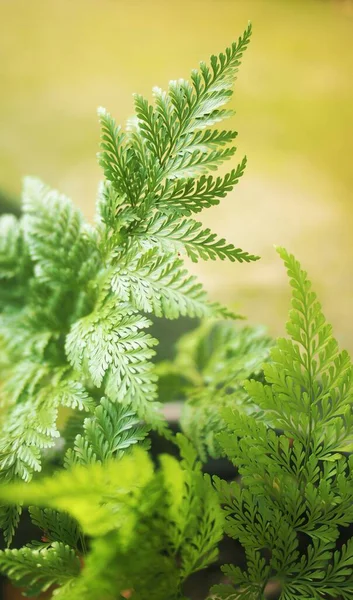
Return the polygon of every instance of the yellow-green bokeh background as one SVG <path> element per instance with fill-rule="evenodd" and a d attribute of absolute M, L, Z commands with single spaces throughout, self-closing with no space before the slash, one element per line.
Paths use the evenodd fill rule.
<path fill-rule="evenodd" d="M 253 22 L 254 36 L 240 72 L 233 104 L 238 114 L 230 125 L 239 131 L 239 160 L 245 152 L 250 163 L 244 179 L 222 204 L 204 214 L 202 220 L 230 241 L 264 258 L 252 266 L 208 262 L 193 267 L 214 297 L 233 304 L 253 322 L 265 322 L 273 333 L 282 332 L 288 306 L 288 288 L 283 268 L 273 249 L 273 244 L 285 245 L 299 257 L 310 273 L 328 316 L 341 343 L 353 351 L 353 247 L 352 236 L 353 164 L 353 5 L 345 0 L 181 0 L 177 1 L 103 0 L 0 0 L 0 190 L 18 196 L 24 174 L 35 174 L 72 197 L 91 219 L 100 172 L 95 159 L 99 136 L 95 107 L 103 105 L 122 123 L 132 114 L 132 94 L 135 90 L 148 96 L 153 85 L 166 86 L 170 78 L 187 77 L 191 69 L 212 53 L 220 51 L 241 33 L 249 19 Z"/>

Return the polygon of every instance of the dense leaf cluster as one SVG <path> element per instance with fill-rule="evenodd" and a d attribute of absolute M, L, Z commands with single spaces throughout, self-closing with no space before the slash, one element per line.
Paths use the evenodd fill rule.
<path fill-rule="evenodd" d="M 215 562 L 224 533 L 243 547 L 247 565 L 238 562 L 223 566 L 224 579 L 210 591 L 213 600 L 265 600 L 272 585 L 281 600 L 353 600 L 353 538 L 341 538 L 353 520 L 353 475 L 352 365 L 348 353 L 340 351 L 306 274 L 294 257 L 279 247 L 292 286 L 292 307 L 285 337 L 274 343 L 260 328 L 235 329 L 229 321 L 214 320 L 232 315 L 224 308 L 208 301 L 205 291 L 184 266 L 183 253 L 193 261 L 219 258 L 242 262 L 257 259 L 205 229 L 191 216 L 217 203 L 232 189 L 245 169 L 245 160 L 223 177 L 208 174 L 233 155 L 235 133 L 211 127 L 230 114 L 223 107 L 232 95 L 231 86 L 251 33 L 250 25 L 239 41 L 192 73 L 189 81 L 171 81 L 167 93 L 155 88 L 153 104 L 135 95 L 136 116 L 124 132 L 104 109 L 99 110 L 102 138 L 99 160 L 106 178 L 99 190 L 95 227 L 88 225 L 70 200 L 34 179 L 25 180 L 22 217 L 3 216 L 0 221 L 0 359 L 2 370 L 0 426 L 0 524 L 9 547 L 24 505 L 28 506 L 31 519 L 42 535 L 24 547 L 0 551 L 0 571 L 32 597 L 50 589 L 54 598 L 65 600 L 152 600 L 186 600 L 184 584 L 192 574 Z M 172 319 L 184 315 L 206 319 L 197 329 L 179 340 L 174 360 L 153 364 L 156 340 L 146 331 L 151 324 L 147 314 Z M 203 474 L 202 463 L 209 457 L 228 457 L 241 475 L 231 483 Z M 148 434 L 151 427 L 175 441 L 181 460 L 164 453 L 154 465 L 150 456 Z M 182 434 L 172 435 L 162 415 L 161 402 L 183 398 Z M 53 473 L 52 457 L 63 467 Z"/>
<path fill-rule="evenodd" d="M 200 318 L 234 316 L 221 306 L 209 301 L 203 287 L 185 268 L 183 257 L 250 262 L 257 258 L 221 239 L 191 216 L 217 203 L 235 186 L 245 169 L 245 159 L 225 176 L 209 175 L 234 154 L 236 133 L 211 127 L 232 113 L 223 108 L 231 96 L 235 75 L 251 35 L 250 25 L 242 37 L 223 53 L 192 72 L 190 81 L 171 81 L 167 93 L 155 88 L 153 104 L 136 94 L 134 119 L 129 121 L 125 133 L 105 110 L 100 108 L 101 142 L 99 161 L 106 176 L 99 189 L 95 222 L 92 227 L 68 198 L 33 178 L 25 179 L 21 217 L 3 216 L 0 221 L 0 359 L 2 371 L 0 428 L 0 480 L 9 491 L 0 510 L 0 523 L 7 545 L 11 544 L 24 502 L 34 504 L 29 511 L 33 522 L 43 530 L 43 541 L 18 550 L 7 550 L 0 555 L 0 569 L 32 595 L 55 584 L 63 587 L 54 594 L 67 598 L 98 597 L 131 587 L 143 598 L 153 578 L 159 576 L 161 588 L 155 598 L 179 598 L 183 580 L 214 559 L 222 530 L 217 498 L 209 479 L 203 477 L 194 449 L 181 439 L 182 463 L 164 457 L 156 474 L 144 452 L 130 453 L 132 446 L 144 444 L 149 428 L 170 436 L 158 402 L 157 373 L 152 361 L 157 341 L 147 331 L 151 323 L 148 315 L 173 319 L 183 315 Z M 40 470 L 50 471 L 52 456 L 66 468 L 52 479 L 40 479 Z M 111 578 L 112 561 L 122 567 Z M 87 555 L 87 535 L 93 538 Z M 137 588 L 136 567 L 139 571 L 140 592 Z M 142 541 L 148 539 L 148 552 Z"/>

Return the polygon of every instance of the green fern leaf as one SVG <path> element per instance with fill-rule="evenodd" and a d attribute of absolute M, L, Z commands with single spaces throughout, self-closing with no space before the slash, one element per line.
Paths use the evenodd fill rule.
<path fill-rule="evenodd" d="M 196 213 L 200 212 L 205 208 L 211 207 L 219 204 L 221 198 L 224 198 L 234 187 L 244 173 L 246 165 L 246 157 L 237 167 L 223 177 L 216 177 L 203 175 L 198 179 L 185 179 L 167 180 L 159 190 L 156 203 L 159 210 L 172 214 L 176 212 L 181 215 L 190 216 L 191 213 Z"/>
<path fill-rule="evenodd" d="M 146 452 L 139 448 L 135 449 L 120 461 L 113 460 L 107 461 L 102 465 L 98 463 L 94 463 L 87 465 L 75 465 L 69 470 L 60 471 L 51 477 L 46 477 L 28 484 L 20 483 L 12 483 L 5 486 L 0 486 L 0 499 L 6 503 L 23 502 L 28 505 L 33 505 L 66 512 L 79 522 L 85 534 L 96 536 L 104 535 L 115 529 L 120 529 L 123 536 L 123 528 L 130 532 L 134 517 L 133 512 L 128 514 L 124 506 L 134 506 L 140 497 L 140 493 L 144 486 L 151 480 L 153 473 L 152 463 Z"/>
<path fill-rule="evenodd" d="M 3 532 L 3 535 L 7 546 L 10 546 L 19 522 L 22 511 L 21 505 L 19 504 L 14 505 L 4 506 L 0 506 L 0 526 Z"/>
<path fill-rule="evenodd" d="M 42 281 L 51 282 L 54 268 L 56 272 L 56 279 L 62 285 L 70 285 L 74 279 L 78 283 L 85 282 L 95 274 L 98 264 L 98 257 L 93 238 L 91 237 L 87 228 L 83 223 L 83 218 L 81 214 L 65 196 L 61 195 L 45 186 L 40 181 L 30 178 L 25 179 L 23 208 L 25 214 L 23 225 L 26 239 L 32 259 L 35 263 L 35 273 Z"/>
<path fill-rule="evenodd" d="M 287 268 L 292 289 L 292 308 L 287 329 L 290 339 L 280 338 L 271 352 L 271 360 L 264 365 L 264 381 L 254 379 L 245 382 L 245 388 L 258 410 L 255 418 L 230 406 L 222 411 L 225 427 L 218 435 L 218 441 L 224 452 L 237 467 L 242 478 L 241 484 L 215 481 L 225 513 L 227 534 L 240 541 L 247 554 L 261 548 L 267 549 L 268 557 L 265 563 L 267 574 L 255 565 L 252 571 L 249 561 L 245 575 L 249 582 L 250 587 L 262 583 L 261 590 L 265 588 L 270 573 L 272 578 L 281 582 L 281 599 L 290 600 L 297 598 L 351 598 L 352 572 L 351 542 L 340 551 L 334 551 L 340 528 L 349 526 L 353 517 L 352 504 L 353 490 L 351 472 L 352 460 L 345 457 L 344 452 L 351 449 L 353 426 L 351 414 L 352 394 L 352 368 L 347 352 L 340 352 L 306 273 L 295 258 L 280 247 L 278 251 Z M 249 589 L 245 581 L 238 578 L 234 582 L 235 594 Z M 299 540 L 303 533 L 309 541 L 305 554 L 299 555 Z"/>
<path fill-rule="evenodd" d="M 65 464 L 68 466 L 76 463 L 87 464 L 98 461 L 103 462 L 112 458 L 120 458 L 126 453 L 127 449 L 144 440 L 148 432 L 147 428 L 141 425 L 135 413 L 129 408 L 112 402 L 106 398 L 102 398 L 99 405 L 96 408 L 92 417 L 86 418 L 83 424 L 84 433 L 76 436 L 73 450 L 69 449 L 65 458 Z"/>
<path fill-rule="evenodd" d="M 150 322 L 128 306 L 110 301 L 91 314 L 74 324 L 66 341 L 66 349 L 69 361 L 75 369 L 91 379 L 98 388 L 102 385 L 104 378 L 106 394 L 114 401 L 125 403 L 131 403 L 141 417 L 158 427 L 163 427 L 163 421 L 156 411 L 159 405 L 154 402 L 156 395 L 156 380 L 150 360 L 154 354 L 153 346 L 158 342 L 142 330 L 149 326 Z"/>
<path fill-rule="evenodd" d="M 182 252 L 184 249 L 193 262 L 197 262 L 200 258 L 204 260 L 214 260 L 218 258 L 222 260 L 228 259 L 232 262 L 236 261 L 241 262 L 250 262 L 258 259 L 259 257 L 253 256 L 232 245 L 227 243 L 224 239 L 217 239 L 216 234 L 212 233 L 210 229 L 202 229 L 202 224 L 191 219 L 182 219 L 177 215 L 166 215 L 160 212 L 156 212 L 151 220 L 135 233 L 139 238 L 140 243 L 147 248 L 150 247 L 159 246 L 160 250 L 167 252 L 173 251 Z"/>
<path fill-rule="evenodd" d="M 55 584 L 61 585 L 65 583 L 69 580 L 77 576 L 80 570 L 80 562 L 74 551 L 70 547 L 55 541 L 50 548 L 39 550 L 27 548 L 8 550 L 0 552 L 0 571 L 8 576 L 17 586 L 26 587 L 28 596 L 34 596 L 45 591 L 51 586 Z"/>
<path fill-rule="evenodd" d="M 111 288 L 121 301 L 128 302 L 137 309 L 148 313 L 152 312 L 156 315 L 174 319 L 182 315 L 187 315 L 193 317 L 201 317 L 219 313 L 219 307 L 207 302 L 207 296 L 201 285 L 197 282 L 195 277 L 189 275 L 183 266 L 183 262 L 172 254 L 161 254 L 156 247 L 136 255 L 135 259 L 130 258 L 129 254 L 114 268 L 115 272 L 111 281 Z"/>
<path fill-rule="evenodd" d="M 29 507 L 29 511 L 32 523 L 41 529 L 48 543 L 60 542 L 61 543 L 72 548 L 77 549 L 79 537 L 80 537 L 81 533 L 77 523 L 71 516 L 66 513 L 47 508 L 42 509 L 33 506 Z"/>

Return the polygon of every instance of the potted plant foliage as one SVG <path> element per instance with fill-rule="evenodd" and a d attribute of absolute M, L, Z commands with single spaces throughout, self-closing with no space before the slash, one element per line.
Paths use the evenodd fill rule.
<path fill-rule="evenodd" d="M 245 169 L 246 159 L 224 176 L 209 174 L 233 155 L 236 133 L 212 127 L 231 114 L 224 107 L 231 96 L 234 79 L 251 34 L 251 25 L 237 42 L 192 72 L 190 80 L 171 81 L 167 92 L 154 88 L 154 104 L 136 94 L 135 115 L 124 132 L 104 109 L 98 109 L 102 134 L 99 161 L 106 177 L 99 190 L 95 223 L 90 226 L 69 199 L 34 179 L 25 179 L 22 217 L 7 216 L 0 217 L 1 311 L 0 325 L 2 381 L 0 460 L 0 522 L 7 548 L 0 552 L 0 572 L 30 597 L 47 592 L 50 597 L 66 600 L 184 600 L 194 598 L 262 600 L 273 595 L 284 600 L 353 599 L 353 542 L 343 537 L 352 520 L 352 366 L 347 352 L 340 352 L 307 277 L 294 257 L 282 248 L 277 249 L 288 271 L 293 296 L 287 338 L 271 341 L 261 329 L 233 327 L 234 315 L 223 306 L 209 301 L 203 288 L 186 269 L 182 258 L 250 262 L 258 259 L 205 229 L 193 216 L 218 202 L 235 186 Z M 172 319 L 185 315 L 203 320 L 199 328 L 180 339 L 174 361 L 152 362 L 157 341 L 148 331 L 151 316 Z M 163 413 L 163 402 L 184 398 L 180 433 L 172 431 Z M 232 482 L 205 472 L 208 459 L 226 458 L 233 465 Z M 150 432 L 156 432 L 177 450 L 173 454 L 150 452 Z M 21 514 L 26 507 L 35 532 L 18 547 L 17 526 L 21 532 Z M 225 536 L 234 541 L 231 555 L 224 544 Z"/>

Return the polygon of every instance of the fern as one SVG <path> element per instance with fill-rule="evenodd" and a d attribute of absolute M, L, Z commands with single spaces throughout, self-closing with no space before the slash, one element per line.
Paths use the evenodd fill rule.
<path fill-rule="evenodd" d="M 232 170 L 223 177 L 203 176 L 195 180 L 191 178 L 185 179 L 167 179 L 161 187 L 160 194 L 158 198 L 157 207 L 162 213 L 169 214 L 175 214 L 179 217 L 184 215 L 189 217 L 191 213 L 200 213 L 204 208 L 208 208 L 219 204 L 221 198 L 224 198 L 235 186 L 244 173 L 246 166 L 246 158 L 244 158 L 237 168 Z"/>
<path fill-rule="evenodd" d="M 242 477 L 242 485 L 215 480 L 226 518 L 226 532 L 243 544 L 248 560 L 248 571 L 224 567 L 234 586 L 215 586 L 214 591 L 216 598 L 246 597 L 263 598 L 267 583 L 275 580 L 281 591 L 280 600 L 323 598 L 352 599 L 353 572 L 351 555 L 352 539 L 340 549 L 335 548 L 341 529 L 352 523 L 352 457 L 345 454 L 352 450 L 352 367 L 347 353 L 340 351 L 305 272 L 292 255 L 278 248 L 287 269 L 292 289 L 292 308 L 287 328 L 290 338 L 280 338 L 271 352 L 271 361 L 264 365 L 265 382 L 250 380 L 245 383 L 246 391 L 260 411 L 258 420 L 229 407 L 222 412 L 227 429 L 218 435 L 219 442 L 225 453 L 237 466 Z M 301 552 L 299 542 L 302 535 L 307 536 L 308 544 L 305 553 Z"/>
<path fill-rule="evenodd" d="M 41 529 L 44 537 L 45 543 L 59 542 L 78 550 L 78 544 L 81 533 L 77 523 L 68 513 L 62 512 L 47 508 L 43 509 L 34 506 L 29 507 L 29 511 L 32 523 Z"/>
<path fill-rule="evenodd" d="M 166 92 L 154 87 L 152 102 L 135 94 L 135 115 L 123 130 L 105 109 L 98 109 L 101 134 L 99 161 L 106 178 L 99 187 L 95 224 L 90 226 L 69 199 L 32 178 L 25 181 L 22 218 L 7 216 L 0 218 L 0 361 L 2 366 L 0 468 L 0 522 L 8 546 L 12 543 L 23 505 L 28 505 L 33 524 L 38 528 L 37 538 L 23 548 L 0 552 L 0 571 L 33 596 L 54 586 L 53 597 L 69 600 L 111 600 L 131 593 L 135 600 L 185 600 L 185 585 L 192 575 L 217 561 L 223 530 L 243 547 L 246 563 L 223 566 L 225 580 L 211 590 L 212 598 L 265 599 L 270 585 L 276 585 L 281 600 L 314 599 L 353 600 L 353 542 L 342 537 L 353 518 L 352 485 L 352 366 L 348 353 L 340 351 L 307 276 L 296 260 L 283 249 L 278 249 L 289 275 L 293 298 L 286 337 L 273 342 L 260 328 L 234 328 L 230 322 L 213 322 L 213 318 L 235 317 L 227 309 L 208 300 L 205 290 L 184 265 L 184 259 L 251 262 L 259 258 L 218 236 L 193 217 L 204 209 L 216 205 L 233 189 L 245 171 L 246 157 L 222 177 L 213 172 L 234 156 L 236 132 L 214 127 L 232 113 L 225 106 L 232 96 L 232 84 L 251 35 L 251 26 L 236 43 L 192 72 L 189 80 L 171 81 Z M 147 331 L 152 317 L 175 319 L 182 316 L 205 319 L 195 332 L 180 339 L 174 361 L 154 364 L 156 340 Z M 225 455 L 239 470 L 240 478 L 230 483 L 203 474 L 202 460 Z M 145 449 L 150 428 L 174 440 L 182 460 L 163 454 L 154 464 Z M 181 422 L 184 435 L 171 436 L 161 411 L 161 403 L 176 398 L 185 400 Z M 37 476 L 44 465 L 48 474 L 54 461 L 65 468 L 51 475 Z"/>
<path fill-rule="evenodd" d="M 213 128 L 232 112 L 224 108 L 232 94 L 232 84 L 251 35 L 251 26 L 237 42 L 192 72 L 189 80 L 171 81 L 167 91 L 154 88 L 153 103 L 135 94 L 135 115 L 123 131 L 105 109 L 99 109 L 101 140 L 99 159 L 105 178 L 99 188 L 95 226 L 88 225 L 69 199 L 32 178 L 25 181 L 22 218 L 7 216 L 0 218 L 0 360 L 2 368 L 0 466 L 0 525 L 10 546 L 24 504 L 39 534 L 24 548 L 0 551 L 0 572 L 32 596 L 53 588 L 51 597 L 69 600 L 111 600 L 131 594 L 135 600 L 185 600 L 185 585 L 191 576 L 216 561 L 224 531 L 243 547 L 246 564 L 223 565 L 224 580 L 211 589 L 212 598 L 265 600 L 270 585 L 276 586 L 280 600 L 313 599 L 353 600 L 353 538 L 342 541 L 342 532 L 353 522 L 353 471 L 352 366 L 348 353 L 340 351 L 306 274 L 294 257 L 279 247 L 292 286 L 292 304 L 286 337 L 274 344 L 259 328 L 234 328 L 230 322 L 213 323 L 213 317 L 234 317 L 227 309 L 208 300 L 206 292 L 184 266 L 183 254 L 194 260 L 255 261 L 257 257 L 222 239 L 191 216 L 215 205 L 237 184 L 245 169 L 246 159 L 222 177 L 209 174 L 234 155 L 236 132 Z M 178 342 L 175 360 L 153 364 L 157 341 L 146 331 L 152 323 L 146 315 L 171 319 L 184 315 L 208 320 Z M 175 441 L 181 458 L 161 454 L 155 465 L 144 447 L 151 428 Z M 203 473 L 202 461 L 223 455 L 233 462 L 241 477 L 230 483 Z M 185 435 L 171 436 L 160 410 L 161 403 L 176 397 L 185 399 L 181 423 Z M 51 474 L 53 458 L 65 467 Z M 35 476 L 45 465 L 47 474 Z"/>
<path fill-rule="evenodd" d="M 25 178 L 21 219 L 6 215 L 0 219 L 0 277 L 1 281 L 0 356 L 3 377 L 0 456 L 0 479 L 29 481 L 41 468 L 50 448 L 59 457 L 64 458 L 60 437 L 65 430 L 62 408 L 89 413 L 96 424 L 100 418 L 94 410 L 103 396 L 118 420 L 131 413 L 132 422 L 142 421 L 166 435 L 167 428 L 157 401 L 157 378 L 152 362 L 157 341 L 145 332 L 150 324 L 144 313 L 174 319 L 181 315 L 193 317 L 235 316 L 217 303 L 210 302 L 202 286 L 185 268 L 182 255 L 186 253 L 194 260 L 215 259 L 249 262 L 257 258 L 220 238 L 189 217 L 193 213 L 218 203 L 237 183 L 245 168 L 245 160 L 223 177 L 210 175 L 219 165 L 233 156 L 235 132 L 209 128 L 230 114 L 223 107 L 230 99 L 236 72 L 251 35 L 250 25 L 243 36 L 222 54 L 192 72 L 190 80 L 171 81 L 167 92 L 155 88 L 153 104 L 135 94 L 135 116 L 123 131 L 105 109 L 99 109 L 101 144 L 99 158 L 105 177 L 99 189 L 95 226 L 89 225 L 81 213 L 68 198 L 33 178 Z M 99 460 L 106 456 L 100 444 L 81 429 L 83 419 L 77 418 L 75 456 L 81 443 L 81 458 Z M 17 519 L 5 509 L 3 523 L 7 542 L 11 541 Z M 117 455 L 115 421 L 110 431 L 112 438 L 104 440 L 113 455 Z"/>
<path fill-rule="evenodd" d="M 225 426 L 221 411 L 225 406 L 237 406 L 242 410 L 254 415 L 257 407 L 243 388 L 244 382 L 252 376 L 261 380 L 263 364 L 268 358 L 272 341 L 261 328 L 244 327 L 237 329 L 229 322 L 205 322 L 199 328 L 185 335 L 178 342 L 175 360 L 158 364 L 157 369 L 160 380 L 160 398 L 164 401 L 173 401 L 184 398 L 181 420 L 183 431 L 194 443 L 202 460 L 206 461 L 208 456 L 216 458 L 220 456 L 221 450 L 216 436 Z"/>
<path fill-rule="evenodd" d="M 45 591 L 54 584 L 62 585 L 79 574 L 80 566 L 79 559 L 71 548 L 60 543 L 54 542 L 50 548 L 37 549 L 23 548 L 19 550 L 13 549 L 11 550 L 7 549 L 0 556 L 0 568 L 2 572 L 7 574 L 17 585 L 26 587 L 28 596 L 36 596 L 41 592 Z"/>
<path fill-rule="evenodd" d="M 45 186 L 37 180 L 28 178 L 25 183 L 23 199 L 23 209 L 24 213 L 23 224 L 24 237 L 31 257 L 35 265 L 35 273 L 38 279 L 45 282 L 66 287 L 75 282 L 79 284 L 87 282 L 95 275 L 99 258 L 93 236 L 88 227 L 84 223 L 82 214 L 74 208 L 70 200 Z M 56 275 L 53 283 L 53 271 Z"/>
<path fill-rule="evenodd" d="M 180 598 L 182 584 L 187 576 L 211 563 L 217 557 L 217 545 L 222 535 L 222 517 L 216 494 L 209 478 L 202 475 L 195 451 L 185 439 L 178 437 L 183 459 L 181 463 L 169 456 L 161 457 L 161 470 L 154 472 L 151 461 L 145 451 L 136 449 L 119 461 L 109 460 L 103 464 L 77 465 L 46 479 L 28 484 L 13 484 L 0 488 L 0 498 L 7 502 L 24 501 L 50 507 L 43 509 L 31 509 L 32 518 L 46 533 L 46 540 L 42 548 L 31 547 L 20 550 L 6 550 L 0 554 L 0 569 L 18 585 L 27 585 L 31 593 L 45 589 L 54 582 L 62 586 L 54 595 L 71 600 L 82 597 L 95 599 L 99 597 L 114 598 L 119 591 L 133 587 L 138 598 L 148 599 L 152 585 L 155 599 Z M 92 547 L 85 558 L 83 570 L 78 569 L 77 532 L 72 517 L 78 520 L 84 532 L 93 536 Z M 70 543 L 71 547 L 56 541 L 57 537 Z M 182 491 L 174 496 L 173 490 Z M 181 560 L 182 568 L 177 567 Z"/>
<path fill-rule="evenodd" d="M 104 462 L 114 457 L 119 458 L 123 456 L 127 449 L 136 444 L 143 441 L 147 435 L 148 429 L 140 424 L 136 417 L 136 413 L 127 407 L 114 403 L 106 398 L 102 398 L 101 402 L 96 408 L 92 417 L 85 419 L 83 423 L 84 434 L 79 434 L 75 437 L 73 449 L 69 448 L 65 457 L 65 461 L 66 467 L 76 463 L 87 464 L 98 461 Z"/>
<path fill-rule="evenodd" d="M 148 224 L 141 227 L 141 231 L 137 231 L 141 245 L 147 249 L 156 247 L 167 252 L 173 249 L 181 252 L 185 251 L 193 262 L 197 262 L 200 258 L 204 260 L 214 260 L 218 258 L 222 260 L 228 259 L 234 262 L 235 260 L 248 262 L 256 258 L 228 243 L 223 239 L 216 239 L 216 234 L 212 233 L 210 229 L 202 230 L 202 224 L 191 219 L 182 219 L 177 215 L 168 215 L 158 210 Z"/>

